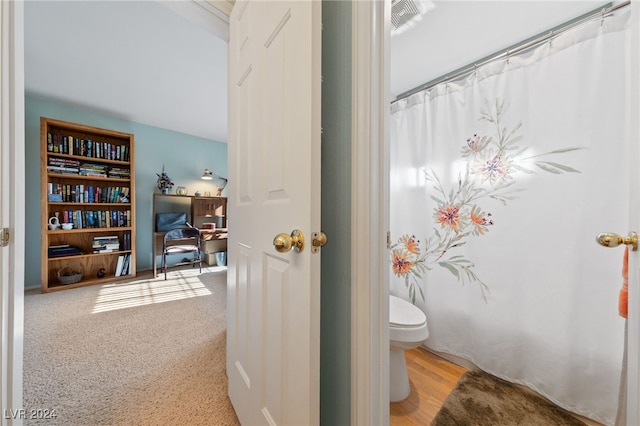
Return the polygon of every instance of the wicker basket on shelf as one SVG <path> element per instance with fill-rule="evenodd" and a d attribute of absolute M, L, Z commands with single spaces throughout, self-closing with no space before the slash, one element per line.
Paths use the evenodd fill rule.
<path fill-rule="evenodd" d="M 65 285 L 72 284 L 76 283 L 82 280 L 83 274 L 83 270 L 82 265 L 71 269 L 67 264 L 58 270 L 57 275 L 59 280 L 61 284 Z"/>

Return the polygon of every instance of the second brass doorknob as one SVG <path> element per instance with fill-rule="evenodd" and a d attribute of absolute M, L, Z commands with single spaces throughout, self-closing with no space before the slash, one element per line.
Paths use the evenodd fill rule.
<path fill-rule="evenodd" d="M 607 247 L 615 247 L 619 245 L 627 245 L 631 246 L 631 251 L 636 251 L 638 248 L 638 234 L 635 232 L 630 232 L 628 237 L 624 237 L 614 233 L 601 233 L 596 237 L 596 241 L 601 245 Z"/>

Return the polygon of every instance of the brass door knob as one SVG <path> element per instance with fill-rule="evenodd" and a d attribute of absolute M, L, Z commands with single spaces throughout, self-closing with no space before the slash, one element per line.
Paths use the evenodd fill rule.
<path fill-rule="evenodd" d="M 285 253 L 289 252 L 293 248 L 297 252 L 301 252 L 304 248 L 304 237 L 302 231 L 296 229 L 292 231 L 290 235 L 283 233 L 279 234 L 274 238 L 273 243 L 276 250 L 281 253 Z"/>
<path fill-rule="evenodd" d="M 622 244 L 626 245 L 630 245 L 632 251 L 636 251 L 638 248 L 638 234 L 635 232 L 630 232 L 628 237 L 623 237 L 617 234 L 613 233 L 602 233 L 596 236 L 596 241 L 601 245 L 607 247 L 615 247 Z"/>

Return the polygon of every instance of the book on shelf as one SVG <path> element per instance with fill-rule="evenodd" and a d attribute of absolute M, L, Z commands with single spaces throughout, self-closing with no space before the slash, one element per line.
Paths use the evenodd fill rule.
<path fill-rule="evenodd" d="M 121 275 L 124 261 L 124 255 L 119 255 L 121 256 L 118 256 L 117 264 L 115 272 L 115 275 L 116 277 Z"/>
<path fill-rule="evenodd" d="M 120 251 L 120 242 L 118 236 L 94 236 L 92 243 L 92 253 L 102 253 L 115 252 Z"/>
<path fill-rule="evenodd" d="M 123 250 L 131 250 L 131 231 L 124 231 L 123 234 Z"/>
<path fill-rule="evenodd" d="M 67 154 L 91 158 L 124 161 L 129 161 L 129 147 L 126 145 L 118 145 L 107 142 L 99 141 L 91 139 L 82 139 L 68 135 L 64 135 L 49 132 L 47 135 L 47 151 L 52 153 Z"/>
<path fill-rule="evenodd" d="M 131 274 L 131 254 L 125 254 L 119 256 L 116 267 L 115 276 L 125 276 Z"/>
<path fill-rule="evenodd" d="M 61 218 L 64 223 L 73 223 L 73 228 L 78 229 L 103 228 L 122 228 L 131 226 L 131 209 L 125 210 L 97 210 L 93 211 L 87 210 L 61 210 Z"/>
<path fill-rule="evenodd" d="M 65 158 L 50 157 L 49 159 L 48 157 L 48 166 L 56 166 L 69 167 L 78 168 L 80 164 L 81 163 L 77 160 L 76 160 Z"/>
<path fill-rule="evenodd" d="M 130 261 L 131 255 L 129 254 L 125 254 L 121 272 L 120 276 L 129 275 L 130 273 Z"/>
<path fill-rule="evenodd" d="M 49 172 L 63 174 L 78 174 L 79 170 L 78 168 L 69 167 L 61 166 L 47 166 L 47 169 Z"/>
<path fill-rule="evenodd" d="M 93 252 L 94 254 L 109 253 L 115 253 L 120 251 L 119 248 L 116 247 L 110 248 L 106 246 L 102 247 L 96 248 L 93 248 Z"/>
<path fill-rule="evenodd" d="M 64 244 L 62 245 L 50 245 L 48 248 L 48 256 L 52 258 L 55 257 L 60 257 L 80 255 L 83 254 L 81 249 L 75 246 Z"/>
<path fill-rule="evenodd" d="M 90 163 L 82 163 L 79 167 L 79 171 L 80 175 L 85 176 L 90 176 L 107 177 L 108 166 L 100 164 Z"/>
<path fill-rule="evenodd" d="M 106 203 L 113 204 L 126 202 L 129 203 L 129 195 L 130 191 L 129 187 L 105 187 L 81 184 L 74 185 L 52 182 L 48 182 L 48 194 L 52 195 L 55 194 L 60 195 L 55 199 L 61 198 L 59 201 L 83 203 Z"/>
<path fill-rule="evenodd" d="M 105 252 L 120 251 L 120 244 L 117 242 L 102 243 L 97 243 L 93 242 L 92 249 L 94 253 L 99 252 Z"/>
<path fill-rule="evenodd" d="M 130 176 L 130 171 L 128 168 L 114 167 L 110 167 L 108 171 L 108 176 L 114 178 L 128 179 Z"/>

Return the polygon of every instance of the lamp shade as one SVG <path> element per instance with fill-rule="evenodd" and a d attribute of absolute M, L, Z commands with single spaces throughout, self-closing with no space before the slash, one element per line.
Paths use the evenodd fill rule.
<path fill-rule="evenodd" d="M 207 169 L 205 169 L 203 174 L 201 177 L 201 179 L 206 180 L 212 180 L 213 178 L 212 172 L 211 172 Z"/>

